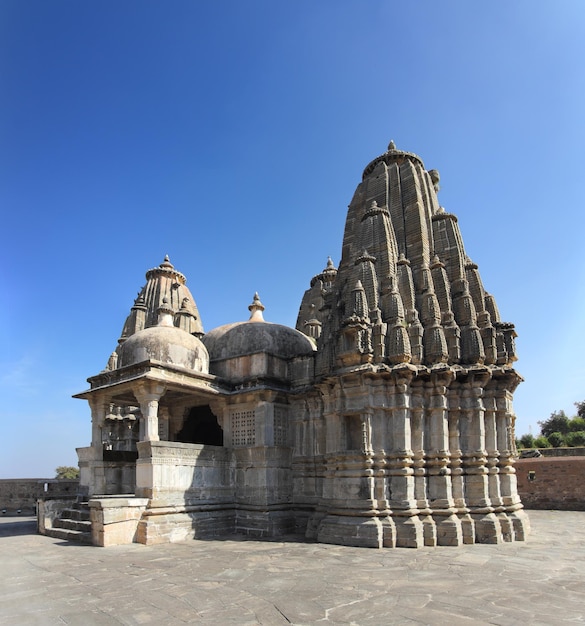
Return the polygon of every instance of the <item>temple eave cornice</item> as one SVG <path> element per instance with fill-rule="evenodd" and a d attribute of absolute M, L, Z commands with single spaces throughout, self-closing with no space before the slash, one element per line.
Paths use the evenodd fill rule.
<path fill-rule="evenodd" d="M 87 379 L 90 384 L 90 389 L 74 395 L 74 398 L 88 399 L 92 395 L 106 391 L 111 392 L 115 395 L 124 387 L 130 387 L 137 382 L 143 380 L 150 380 L 164 383 L 170 387 L 194 391 L 198 390 L 217 395 L 228 391 L 216 376 L 188 370 L 179 366 L 164 363 L 152 360 L 147 360 L 142 362 L 115 370 L 103 372 Z"/>

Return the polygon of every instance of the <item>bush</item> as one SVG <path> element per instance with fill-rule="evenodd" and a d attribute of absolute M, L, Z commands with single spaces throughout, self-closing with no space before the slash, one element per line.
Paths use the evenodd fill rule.
<path fill-rule="evenodd" d="M 570 447 L 574 447 L 585 446 L 585 430 L 580 430 L 582 431 L 577 431 L 568 433 L 565 437 L 565 445 Z"/>
<path fill-rule="evenodd" d="M 540 436 L 534 439 L 534 447 L 539 448 L 549 448 L 552 446 L 547 438 L 543 436 Z"/>
<path fill-rule="evenodd" d="M 556 447 L 554 448 L 560 447 L 564 445 L 564 437 L 562 433 L 558 432 L 554 432 L 550 434 L 549 434 L 547 438 L 552 447 Z"/>

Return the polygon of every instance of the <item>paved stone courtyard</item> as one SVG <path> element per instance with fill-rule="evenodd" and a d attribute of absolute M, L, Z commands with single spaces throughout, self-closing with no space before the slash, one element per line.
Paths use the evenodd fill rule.
<path fill-rule="evenodd" d="M 36 534 L 33 518 L 0 518 L 0 624 L 15 626 L 55 624 L 83 625 L 142 624 L 287 625 L 331 624 L 348 625 L 425 624 L 438 625 L 479 624 L 520 625 L 585 623 L 585 512 L 530 511 L 533 532 L 527 543 L 410 549 L 381 550 L 289 541 L 255 541 L 240 539 L 193 541 L 156 546 L 131 545 L 106 548 L 74 545 Z"/>

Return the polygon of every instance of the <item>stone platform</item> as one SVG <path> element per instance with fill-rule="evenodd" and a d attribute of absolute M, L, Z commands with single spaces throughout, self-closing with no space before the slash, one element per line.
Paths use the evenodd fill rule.
<path fill-rule="evenodd" d="M 23 626 L 61 624 L 78 625 L 161 624 L 268 625 L 379 625 L 450 624 L 546 625 L 585 622 L 585 512 L 529 511 L 533 531 L 527 542 L 436 548 L 381 550 L 302 542 L 292 537 L 287 541 L 258 541 L 233 538 L 150 546 L 136 544 L 104 548 L 76 545 L 36 534 L 34 518 L 0 518 L 0 624 Z"/>

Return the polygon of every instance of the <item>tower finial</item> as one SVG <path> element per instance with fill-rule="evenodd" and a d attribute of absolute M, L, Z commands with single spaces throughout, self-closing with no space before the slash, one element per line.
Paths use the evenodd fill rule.
<path fill-rule="evenodd" d="M 166 254 L 164 258 L 163 264 L 162 262 L 159 267 L 164 268 L 174 269 L 174 267 L 170 261 L 168 254 Z"/>
<path fill-rule="evenodd" d="M 253 302 L 248 307 L 251 313 L 250 317 L 248 321 L 253 322 L 263 322 L 264 320 L 262 312 L 266 309 L 259 299 L 258 291 L 254 295 Z"/>

